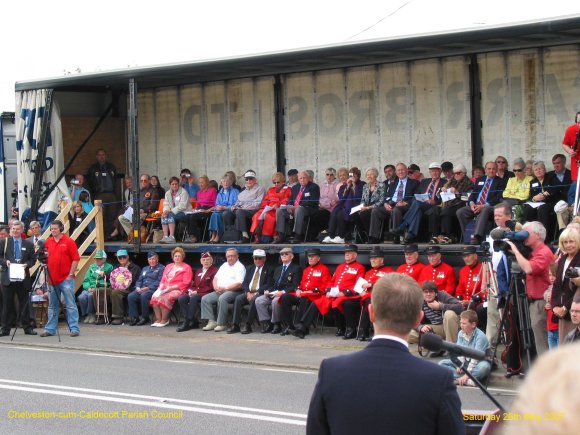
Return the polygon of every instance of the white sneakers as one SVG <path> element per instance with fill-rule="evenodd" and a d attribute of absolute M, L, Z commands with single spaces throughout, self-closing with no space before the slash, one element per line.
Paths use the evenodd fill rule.
<path fill-rule="evenodd" d="M 227 330 L 227 326 L 223 325 L 219 325 L 214 328 L 215 333 L 216 332 L 221 332 Z"/>
<path fill-rule="evenodd" d="M 160 241 L 160 243 L 175 243 L 176 241 L 175 237 L 173 236 L 164 236 Z"/>
<path fill-rule="evenodd" d="M 204 331 L 210 331 L 215 329 L 218 325 L 216 321 L 214 320 L 209 320 L 207 325 L 203 328 L 201 329 Z"/>
<path fill-rule="evenodd" d="M 322 241 L 322 243 L 326 243 L 343 244 L 345 243 L 345 240 L 342 238 L 338 236 L 331 238 L 330 236 L 326 236 Z"/>

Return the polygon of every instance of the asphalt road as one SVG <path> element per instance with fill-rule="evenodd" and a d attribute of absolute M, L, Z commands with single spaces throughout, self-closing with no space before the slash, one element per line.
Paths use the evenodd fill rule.
<path fill-rule="evenodd" d="M 0 353 L 4 368 L 0 377 L 0 433 L 18 434 L 23 433 L 74 433 L 78 430 L 85 434 L 100 433 L 159 433 L 170 430 L 172 434 L 188 433 L 221 434 L 230 432 L 238 434 L 297 434 L 305 432 L 305 422 L 310 396 L 316 381 L 316 370 L 287 369 L 276 366 L 195 361 L 182 359 L 100 353 L 53 348 L 43 349 L 21 345 L 0 347 Z M 491 410 L 495 407 L 476 388 L 459 388 L 463 409 L 484 409 Z M 507 407 L 513 398 L 513 391 L 492 388 L 492 394 Z"/>

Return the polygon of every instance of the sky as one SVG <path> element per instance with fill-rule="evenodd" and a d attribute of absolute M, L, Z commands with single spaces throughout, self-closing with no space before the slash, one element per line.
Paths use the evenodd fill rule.
<path fill-rule="evenodd" d="M 484 1 L 456 0 L 359 0 L 355 1 L 319 0 L 295 0 L 284 2 L 257 0 L 235 1 L 231 0 L 195 1 L 165 0 L 161 2 L 126 0 L 102 0 L 91 3 L 67 0 L 12 2 L 1 2 L 0 35 L 3 41 L 0 74 L 0 111 L 14 111 L 14 85 L 16 81 L 30 80 L 131 67 L 184 62 L 384 38 L 547 19 L 553 17 L 580 14 L 580 1 L 554 0 L 547 2 L 535 2 L 515 0 L 488 0 Z"/>

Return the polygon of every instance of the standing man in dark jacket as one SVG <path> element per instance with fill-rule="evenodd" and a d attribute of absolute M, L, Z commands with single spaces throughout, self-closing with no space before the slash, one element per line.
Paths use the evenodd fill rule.
<path fill-rule="evenodd" d="M 117 216 L 117 198 L 115 192 L 115 182 L 117 175 L 117 171 L 115 166 L 107 161 L 107 155 L 104 149 L 98 149 L 96 153 L 96 161 L 89 169 L 86 177 L 89 183 L 90 190 L 93 194 L 93 199 L 98 199 L 103 201 L 103 207 L 105 234 L 108 237 L 112 232 L 113 228 L 113 224 Z"/>
<path fill-rule="evenodd" d="M 320 366 L 318 380 L 311 399 L 308 415 L 306 433 L 310 435 L 366 433 L 364 434 L 464 434 L 465 430 L 460 402 L 451 371 L 415 357 L 409 353 L 407 339 L 408 332 L 420 320 L 423 297 L 418 284 L 410 277 L 395 273 L 382 277 L 374 286 L 368 313 L 376 331 L 373 340 L 363 351 L 324 360 Z M 345 392 L 348 392 L 348 405 L 345 407 Z"/>
<path fill-rule="evenodd" d="M 14 303 L 15 294 L 18 297 L 20 313 L 20 322 L 25 334 L 30 335 L 37 335 L 29 323 L 29 309 L 25 310 L 31 286 L 31 280 L 29 272 L 29 268 L 33 266 L 36 260 L 33 243 L 31 241 L 22 239 L 23 225 L 22 221 L 16 221 L 12 223 L 11 236 L 5 239 L 0 240 L 0 265 L 2 270 L 1 274 L 2 296 L 4 303 L 2 307 L 2 324 L 0 336 L 4 336 L 9 335 L 11 327 L 17 315 Z M 17 269 L 20 276 L 15 276 Z"/>

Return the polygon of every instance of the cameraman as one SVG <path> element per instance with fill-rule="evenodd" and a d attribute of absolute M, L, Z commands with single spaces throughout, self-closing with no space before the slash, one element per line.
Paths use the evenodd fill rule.
<path fill-rule="evenodd" d="M 550 286 L 549 273 L 549 266 L 553 261 L 553 254 L 549 247 L 544 243 L 546 235 L 546 229 L 540 222 L 534 221 L 526 223 L 522 228 L 530 234 L 524 242 L 524 245 L 530 248 L 531 252 L 529 258 L 525 258 L 516 245 L 510 240 L 506 241 L 514 254 L 517 262 L 526 276 L 526 291 L 529 303 L 530 321 L 538 356 L 545 352 L 549 349 L 547 339 L 545 302 L 543 295 L 546 289 Z"/>
<path fill-rule="evenodd" d="M 61 221 L 55 219 L 50 225 L 51 236 L 47 239 L 45 246 L 48 256 L 47 260 L 49 284 L 50 284 L 49 297 L 49 301 L 48 320 L 45 326 L 45 331 L 40 334 L 41 338 L 55 335 L 58 324 L 58 319 L 60 300 L 63 296 L 67 312 L 67 320 L 70 331 L 70 336 L 75 337 L 79 336 L 80 331 L 78 323 L 78 312 L 75 300 L 75 273 L 80 257 L 75 242 L 66 235 L 62 233 L 64 227 Z M 39 259 L 43 255 L 39 252 Z"/>
<path fill-rule="evenodd" d="M 82 192 L 86 192 L 89 196 L 89 202 L 91 202 L 90 197 L 90 193 L 84 186 L 85 180 L 84 175 L 80 174 L 76 174 L 70 181 L 69 192 L 72 200 L 75 202 L 79 200 L 79 196 Z"/>

